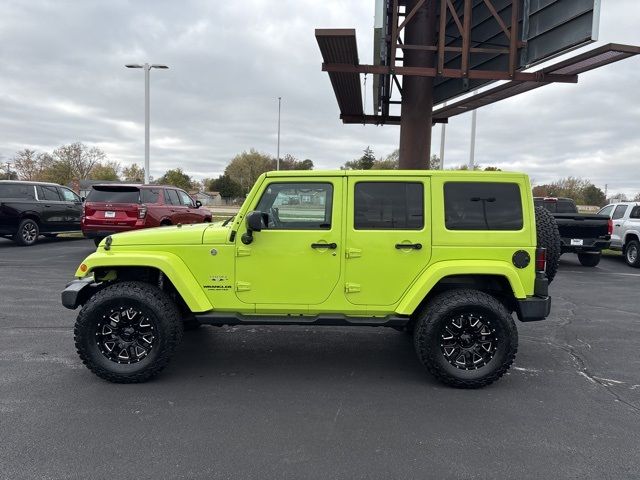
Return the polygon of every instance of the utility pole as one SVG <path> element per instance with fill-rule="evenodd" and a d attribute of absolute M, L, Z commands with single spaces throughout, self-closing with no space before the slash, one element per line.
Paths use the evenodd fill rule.
<path fill-rule="evenodd" d="M 279 170 L 280 160 L 280 132 L 281 110 L 281 97 L 278 97 L 278 119 L 277 140 L 277 159 L 276 170 Z"/>
<path fill-rule="evenodd" d="M 168 66 L 160 64 L 152 64 L 146 63 L 144 64 L 130 64 L 124 65 L 128 68 L 140 68 L 144 69 L 145 75 L 145 155 L 144 178 L 144 184 L 150 184 L 149 178 L 150 178 L 149 172 L 150 168 L 149 164 L 150 142 L 150 69 L 154 68 L 161 69 L 168 69 Z"/>
<path fill-rule="evenodd" d="M 469 164 L 468 166 L 469 170 L 473 171 L 475 166 L 475 149 L 476 135 L 477 113 L 477 108 L 472 111 L 471 135 L 470 150 Z M 477 93 L 477 91 L 474 91 L 474 97 Z"/>
<path fill-rule="evenodd" d="M 446 127 L 446 123 L 442 123 L 441 126 L 440 150 L 440 170 L 444 170 L 444 161 L 445 149 Z M 443 107 L 446 107 L 446 102 L 444 102 Z"/>

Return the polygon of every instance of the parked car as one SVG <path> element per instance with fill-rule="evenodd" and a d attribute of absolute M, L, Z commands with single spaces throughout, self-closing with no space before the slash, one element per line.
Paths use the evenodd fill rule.
<path fill-rule="evenodd" d="M 80 220 L 82 212 L 82 202 L 80 197 L 70 189 L 53 183 L 22 181 L 0 181 L 0 236 L 11 238 L 17 245 L 28 246 L 35 244 L 40 235 L 53 237 L 60 233 L 80 230 Z"/>
<path fill-rule="evenodd" d="M 534 197 L 535 206 L 543 207 L 551 212 L 557 223 L 561 239 L 561 254 L 568 253 L 576 253 L 581 264 L 585 266 L 594 267 L 600 262 L 602 249 L 609 248 L 611 242 L 612 226 L 611 219 L 604 215 L 595 214 L 579 214 L 575 202 L 568 198 L 544 197 Z"/>
<path fill-rule="evenodd" d="M 92 238 L 97 246 L 107 235 L 131 230 L 169 225 L 210 222 L 212 217 L 211 212 L 206 209 L 200 209 L 201 203 L 193 200 L 186 192 L 176 187 L 168 186 L 127 184 L 105 184 L 101 185 L 93 185 L 87 196 L 81 221 L 82 233 L 88 238 Z"/>
<path fill-rule="evenodd" d="M 73 309 L 83 305 L 73 330 L 78 353 L 86 366 L 107 381 L 128 383 L 145 381 L 165 368 L 181 339 L 183 328 L 195 328 L 201 323 L 216 325 L 277 325 L 386 326 L 411 334 L 419 361 L 440 381 L 457 387 L 474 388 L 490 384 L 506 373 L 515 357 L 518 341 L 514 313 L 523 322 L 545 319 L 551 310 L 547 249 L 560 243 L 554 219 L 546 209 L 534 209 L 528 176 L 506 172 L 396 171 L 289 171 L 261 174 L 233 222 L 164 228 L 110 236 L 80 266 L 62 295 L 63 306 Z"/>
<path fill-rule="evenodd" d="M 640 267 L 640 202 L 623 202 L 615 204 L 609 204 L 601 209 L 597 214 L 610 216 L 613 224 L 613 231 L 611 237 L 611 249 L 623 252 L 627 264 L 634 267 Z"/>

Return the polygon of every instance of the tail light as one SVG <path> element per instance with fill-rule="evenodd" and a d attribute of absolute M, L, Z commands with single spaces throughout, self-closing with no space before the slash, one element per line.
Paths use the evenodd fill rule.
<path fill-rule="evenodd" d="M 145 218 L 147 213 L 147 209 L 146 205 L 142 205 L 138 207 L 138 217 L 139 219 L 143 219 Z"/>
<path fill-rule="evenodd" d="M 544 273 L 546 270 L 546 248 L 542 248 L 540 247 L 536 249 L 536 271 Z"/>
<path fill-rule="evenodd" d="M 612 235 L 613 231 L 613 222 L 611 218 L 609 218 L 608 221 L 608 235 Z"/>

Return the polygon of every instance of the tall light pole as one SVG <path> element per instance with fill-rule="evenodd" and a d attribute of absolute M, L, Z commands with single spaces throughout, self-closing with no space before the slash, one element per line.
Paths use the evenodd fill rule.
<path fill-rule="evenodd" d="M 476 135 L 477 113 L 477 109 L 474 109 L 472 113 L 471 135 L 469 164 L 468 166 L 469 170 L 473 171 L 475 167 L 475 149 Z M 479 92 L 474 91 L 474 96 Z"/>
<path fill-rule="evenodd" d="M 150 126 L 150 69 L 154 68 L 161 69 L 168 69 L 168 66 L 160 64 L 152 64 L 147 63 L 143 64 L 126 64 L 125 67 L 130 68 L 140 68 L 144 69 L 145 75 L 145 155 L 144 178 L 144 183 L 149 185 L 149 160 Z"/>
<path fill-rule="evenodd" d="M 446 123 L 442 123 L 441 126 L 440 150 L 440 170 L 444 170 L 444 160 L 445 150 L 446 128 Z M 446 107 L 447 102 L 444 102 L 443 107 L 443 108 Z"/>
<path fill-rule="evenodd" d="M 279 170 L 280 160 L 280 130 L 281 108 L 281 97 L 278 97 L 278 121 L 277 142 L 277 162 L 276 169 Z"/>

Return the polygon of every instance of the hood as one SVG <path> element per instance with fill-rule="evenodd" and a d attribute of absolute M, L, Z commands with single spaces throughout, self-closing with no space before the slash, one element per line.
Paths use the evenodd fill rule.
<path fill-rule="evenodd" d="M 202 245 L 203 235 L 208 228 L 219 229 L 219 227 L 206 223 L 177 226 L 167 226 L 130 231 L 111 235 L 113 246 L 138 245 Z M 105 245 L 103 241 L 100 245 Z"/>

